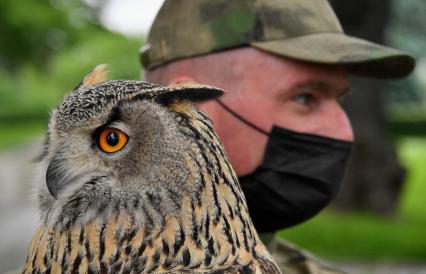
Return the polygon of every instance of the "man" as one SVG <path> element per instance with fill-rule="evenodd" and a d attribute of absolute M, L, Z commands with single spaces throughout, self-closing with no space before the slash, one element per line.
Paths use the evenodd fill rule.
<path fill-rule="evenodd" d="M 142 49 L 141 59 L 146 70 L 145 80 L 165 85 L 190 81 L 217 86 L 225 90 L 226 94 L 220 99 L 200 104 L 200 108 L 210 116 L 241 182 L 254 223 L 262 238 L 271 247 L 275 242 L 269 241 L 267 236 L 277 230 L 303 222 L 316 214 L 330 202 L 339 189 L 353 139 L 353 134 L 349 120 L 338 102 L 349 91 L 348 77 L 350 73 L 379 78 L 391 78 L 406 77 L 414 68 L 414 61 L 412 57 L 396 50 L 344 35 L 337 18 L 326 0 L 197 0 L 166 0 L 153 23 L 146 46 Z M 289 244 L 282 242 L 273 250 L 284 273 L 337 273 L 313 258 Z"/>

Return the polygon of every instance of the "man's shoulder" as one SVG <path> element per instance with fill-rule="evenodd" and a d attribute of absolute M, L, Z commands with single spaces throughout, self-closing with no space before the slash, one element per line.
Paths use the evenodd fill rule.
<path fill-rule="evenodd" d="M 272 254 L 280 268 L 283 274 L 345 274 L 346 272 L 339 270 L 332 266 L 328 263 L 323 261 L 312 254 L 293 244 L 276 236 L 273 243 Z"/>

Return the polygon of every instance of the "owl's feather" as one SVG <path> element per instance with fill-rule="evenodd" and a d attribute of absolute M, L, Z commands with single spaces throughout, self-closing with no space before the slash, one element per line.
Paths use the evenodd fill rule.
<path fill-rule="evenodd" d="M 39 191 L 42 222 L 35 233 L 30 246 L 24 273 L 279 273 L 279 270 L 259 238 L 250 219 L 245 199 L 235 174 L 209 119 L 189 102 L 209 99 L 222 93 L 218 89 L 199 85 L 163 87 L 138 81 L 104 81 L 90 86 L 81 86 L 66 97 L 64 102 L 54 111 L 50 124 L 46 151 L 41 165 L 55 194 L 42 183 Z M 131 140 L 127 148 L 116 155 L 105 155 L 100 153 L 92 139 L 98 129 L 112 125 L 127 129 Z M 49 179 L 50 166 L 54 162 L 54 179 Z"/>

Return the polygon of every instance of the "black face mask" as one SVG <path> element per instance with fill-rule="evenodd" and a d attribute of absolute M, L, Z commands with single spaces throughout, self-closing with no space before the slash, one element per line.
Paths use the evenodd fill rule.
<path fill-rule="evenodd" d="M 270 232 L 296 225 L 314 216 L 329 203 L 336 195 L 341 185 L 352 146 L 352 142 L 345 141 L 308 134 L 300 133 L 274 126 L 270 133 L 266 132 L 242 117 L 217 100 L 222 107 L 239 120 L 256 130 L 268 136 L 268 141 L 262 164 L 252 173 L 239 178 L 243 190 L 246 197 L 251 217 L 258 232 Z"/>

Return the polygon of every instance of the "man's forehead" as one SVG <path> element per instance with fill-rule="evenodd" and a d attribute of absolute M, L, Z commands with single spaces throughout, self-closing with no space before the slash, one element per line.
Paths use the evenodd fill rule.
<path fill-rule="evenodd" d="M 281 90 L 302 89 L 316 89 L 325 92 L 342 92 L 348 89 L 348 73 L 345 67 L 333 65 L 311 63 L 278 56 L 255 49 L 251 48 L 244 50 L 239 50 L 245 58 L 241 58 L 242 65 L 246 64 L 245 77 L 252 77 L 251 83 L 263 83 L 270 88 L 276 88 Z"/>

